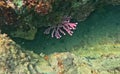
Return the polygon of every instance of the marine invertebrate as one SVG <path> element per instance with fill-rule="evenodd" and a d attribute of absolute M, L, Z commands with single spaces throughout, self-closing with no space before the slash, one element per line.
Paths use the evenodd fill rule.
<path fill-rule="evenodd" d="M 71 18 L 72 17 L 68 17 L 66 16 L 64 17 L 63 17 L 62 21 L 56 25 L 55 26 L 51 26 L 43 32 L 45 33 L 43 34 L 49 34 L 52 29 L 51 37 L 56 37 L 58 39 L 62 37 L 61 34 L 65 35 L 67 34 L 63 31 L 66 31 L 71 37 L 73 33 L 73 30 L 75 30 L 77 25 L 77 23 L 74 23 L 70 22 Z"/>

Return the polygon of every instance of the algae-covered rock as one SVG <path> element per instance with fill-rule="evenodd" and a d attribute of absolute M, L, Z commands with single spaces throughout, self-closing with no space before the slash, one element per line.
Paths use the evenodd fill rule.
<path fill-rule="evenodd" d="M 103 57 L 103 56 L 93 59 L 90 58 L 77 56 L 72 53 L 68 52 L 63 52 L 65 53 L 55 53 L 48 56 L 48 59 L 45 60 L 47 61 L 45 64 L 45 61 L 40 62 L 38 62 L 42 64 L 40 65 L 37 64 L 37 68 L 39 65 L 39 71 L 43 72 L 41 73 L 54 74 L 119 74 L 120 72 L 119 67 L 120 69 L 120 62 L 119 64 L 120 58 L 120 56 L 116 56 L 115 54 L 109 55 Z M 111 57 L 112 55 L 112 59 Z"/>
<path fill-rule="evenodd" d="M 42 54 L 42 53 L 39 55 L 31 51 L 26 51 L 24 50 L 12 40 L 8 37 L 7 38 L 7 34 L 0 34 L 0 74 L 120 74 L 120 55 L 116 54 L 109 54 L 107 53 L 103 55 L 100 55 L 96 57 L 92 57 L 88 55 L 86 56 L 78 56 L 78 55 L 71 52 L 53 53 L 49 55 Z"/>
<path fill-rule="evenodd" d="M 18 45 L 12 40 L 8 37 L 7 38 L 7 34 L 0 34 L 0 74 L 37 74 L 38 72 L 39 71 L 35 68 L 37 65 L 36 66 L 37 62 L 41 62 L 39 60 L 40 60 L 40 56 L 38 55 L 35 57 L 31 56 L 33 55 L 35 56 L 33 52 L 32 55 L 26 53 L 22 51 L 21 47 Z M 43 62 L 46 60 L 42 60 L 42 57 L 41 60 Z M 39 59 L 38 58 L 37 56 L 39 56 Z"/>
<path fill-rule="evenodd" d="M 1 71 L 0 69 L 0 74 L 9 73 L 13 71 L 14 71 L 14 70 L 18 64 L 20 59 L 20 53 L 22 53 L 19 49 L 21 48 L 19 46 L 15 44 L 15 42 L 8 38 L 10 37 L 7 37 L 7 34 L 0 34 L 0 62 L 1 60 L 0 65 Z"/>
<path fill-rule="evenodd" d="M 56 74 L 119 74 L 120 72 L 119 67 L 120 69 L 120 56 L 118 55 L 113 54 L 109 54 L 105 56 L 101 56 L 96 58 L 89 58 L 89 55 L 88 57 L 84 57 L 76 56 L 75 54 L 68 52 L 65 52 L 61 53 L 56 53 L 49 55 L 49 59 L 48 61 L 54 72 L 55 70 Z"/>
<path fill-rule="evenodd" d="M 68 52 L 64 53 L 55 53 L 50 55 L 49 58 L 49 62 L 54 71 L 58 74 L 77 74 L 77 70 L 75 60 L 78 58 L 75 58 L 75 55 Z"/>
<path fill-rule="evenodd" d="M 21 38 L 28 40 L 33 40 L 34 39 L 37 32 L 37 29 L 33 27 L 29 27 L 31 28 L 27 31 L 22 30 L 24 29 L 19 29 L 19 28 L 15 31 L 10 33 L 12 37 L 16 37 Z"/>

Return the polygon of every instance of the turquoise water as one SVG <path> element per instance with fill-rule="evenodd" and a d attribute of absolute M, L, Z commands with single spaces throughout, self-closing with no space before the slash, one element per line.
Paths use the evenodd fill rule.
<path fill-rule="evenodd" d="M 93 47 L 97 45 L 108 44 L 120 44 L 120 6 L 108 6 L 100 9 L 98 9 L 89 16 L 88 19 L 83 22 L 79 22 L 77 29 L 74 32 L 73 36 L 69 36 L 69 35 L 64 36 L 60 39 L 51 38 L 50 35 L 44 35 L 43 32 L 46 29 L 44 28 L 40 28 L 40 30 L 38 30 L 37 34 L 34 40 L 31 41 L 18 38 L 14 38 L 13 40 L 17 43 L 21 45 L 25 49 L 33 51 L 37 53 L 41 53 L 41 52 L 46 54 L 50 54 L 54 52 L 61 52 L 75 50 L 79 50 L 80 48 L 84 50 L 89 50 L 89 46 L 90 47 L 94 46 Z"/>

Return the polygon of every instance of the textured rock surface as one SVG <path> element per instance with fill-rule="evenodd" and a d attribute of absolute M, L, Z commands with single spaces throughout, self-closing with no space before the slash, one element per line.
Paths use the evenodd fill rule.
<path fill-rule="evenodd" d="M 35 37 L 37 30 L 37 28 L 31 27 L 30 28 L 28 31 L 25 31 L 22 27 L 21 29 L 17 29 L 17 30 L 10 33 L 11 36 L 14 37 L 22 38 L 28 40 L 33 40 Z"/>
<path fill-rule="evenodd" d="M 42 54 L 42 53 L 39 55 L 32 52 L 28 51 L 21 50 L 21 47 L 18 45 L 8 37 L 7 38 L 7 34 L 0 34 L 0 74 L 120 74 L 120 55 L 113 54 L 109 54 L 101 55 L 97 57 L 83 56 L 78 56 L 70 52 L 56 53 L 55 53 L 48 55 Z"/>
<path fill-rule="evenodd" d="M 120 56 L 115 56 L 114 54 L 112 55 L 110 54 L 105 56 L 101 56 L 97 58 L 92 58 L 94 59 L 90 58 L 84 57 L 75 56 L 74 54 L 68 52 L 66 53 L 58 53 L 52 54 L 51 58 L 49 62 L 50 62 L 51 66 L 57 73 L 58 74 L 119 74 L 120 72 L 119 67 L 120 69 Z"/>
<path fill-rule="evenodd" d="M 37 56 L 36 55 L 32 56 L 28 55 L 30 54 L 25 53 L 22 51 L 21 50 L 20 46 L 18 45 L 8 37 L 7 38 L 7 34 L 0 34 L 0 74 L 37 74 L 38 72 L 38 70 L 33 67 L 37 67 L 35 65 L 39 60 Z M 41 60 L 42 61 L 45 61 L 43 60 L 42 59 L 41 57 Z"/>

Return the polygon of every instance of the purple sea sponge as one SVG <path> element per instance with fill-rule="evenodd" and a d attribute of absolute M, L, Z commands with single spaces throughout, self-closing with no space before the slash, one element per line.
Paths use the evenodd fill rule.
<path fill-rule="evenodd" d="M 77 23 L 72 23 L 70 22 L 71 18 L 72 17 L 64 17 L 62 21 L 58 24 L 54 26 L 51 26 L 44 31 L 44 34 L 50 34 L 50 33 L 52 30 L 51 37 L 54 37 L 58 39 L 62 37 L 61 33 L 62 34 L 65 35 L 67 34 L 63 31 L 66 31 L 71 37 L 73 33 L 73 30 L 75 30 L 77 25 Z"/>

